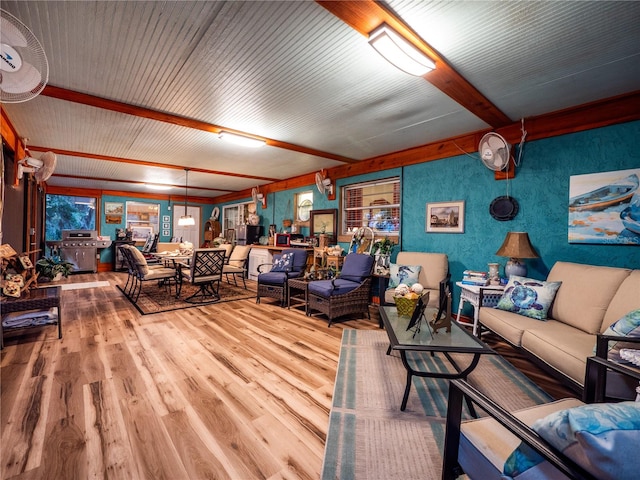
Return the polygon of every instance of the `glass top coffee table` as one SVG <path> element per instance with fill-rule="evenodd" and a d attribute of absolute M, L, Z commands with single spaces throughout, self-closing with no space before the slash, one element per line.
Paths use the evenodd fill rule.
<path fill-rule="evenodd" d="M 387 354 L 394 350 L 399 351 L 402 362 L 407 372 L 407 378 L 405 390 L 400 410 L 405 411 L 413 376 L 450 379 L 457 378 L 465 379 L 476 367 L 482 354 L 495 354 L 495 352 L 480 340 L 454 322 L 451 323 L 451 331 L 447 332 L 443 329 L 434 332 L 427 322 L 438 309 L 427 307 L 424 313 L 424 317 L 420 319 L 415 326 L 407 330 L 410 318 L 406 316 L 398 316 L 396 306 L 379 306 L 380 317 L 389 338 L 390 344 Z M 423 371 L 417 370 L 413 362 L 407 358 L 407 352 L 422 352 L 441 353 L 454 368 L 455 372 L 429 371 Z M 469 365 L 461 365 L 451 356 L 452 352 L 472 355 Z"/>

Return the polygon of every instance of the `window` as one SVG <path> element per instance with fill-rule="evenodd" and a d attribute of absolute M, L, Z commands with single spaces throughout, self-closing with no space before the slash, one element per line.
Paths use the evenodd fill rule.
<path fill-rule="evenodd" d="M 133 233 L 132 240 L 146 240 L 148 236 L 160 232 L 160 221 L 159 217 L 160 205 L 142 202 L 126 201 L 126 225 Z"/>
<path fill-rule="evenodd" d="M 362 226 L 368 226 L 373 229 L 376 236 L 382 235 L 387 236 L 398 236 L 400 229 L 400 180 L 398 176 L 392 178 L 342 187 L 342 214 L 341 235 L 347 235 L 349 231 Z"/>
<path fill-rule="evenodd" d="M 96 230 L 96 198 L 46 194 L 45 221 L 45 241 L 57 241 L 62 239 L 62 230 Z"/>
<path fill-rule="evenodd" d="M 231 204 L 223 207 L 222 212 L 222 230 L 223 232 L 229 229 L 235 229 L 237 225 L 245 224 L 247 222 L 250 213 L 256 213 L 256 204 L 252 202 L 246 202 L 248 203 Z"/>
<path fill-rule="evenodd" d="M 296 215 L 295 215 L 297 223 L 307 225 L 310 218 L 310 213 L 313 208 L 313 194 L 312 190 L 307 192 L 302 192 L 295 195 Z"/>

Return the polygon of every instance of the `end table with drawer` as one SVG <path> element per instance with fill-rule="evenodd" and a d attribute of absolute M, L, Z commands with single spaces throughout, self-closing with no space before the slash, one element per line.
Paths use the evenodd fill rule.
<path fill-rule="evenodd" d="M 479 309 L 482 307 L 495 307 L 503 294 L 505 286 L 501 285 L 491 285 L 481 286 L 465 284 L 461 282 L 456 282 L 456 285 L 461 288 L 459 303 L 456 319 L 457 323 L 461 325 L 470 326 L 473 328 L 473 335 L 478 335 L 478 329 Z M 471 304 L 474 309 L 473 323 L 461 321 L 461 313 L 464 302 Z"/>

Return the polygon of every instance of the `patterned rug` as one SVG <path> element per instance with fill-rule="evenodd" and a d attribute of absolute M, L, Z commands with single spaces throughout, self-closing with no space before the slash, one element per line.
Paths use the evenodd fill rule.
<path fill-rule="evenodd" d="M 442 456 L 448 389 L 448 380 L 414 377 L 406 409 L 403 413 L 400 408 L 407 375 L 397 351 L 387 357 L 388 337 L 384 331 L 346 329 L 343 334 L 322 472 L 322 480 L 345 479 L 374 479 L 393 478 L 429 480 L 441 478 Z M 484 355 L 469 378 L 470 382 L 495 401 L 509 410 L 517 409 L 548 402 L 552 398 L 498 355 Z M 422 364 L 422 369 L 452 370 L 447 361 L 437 354 L 434 358 L 427 354 L 415 355 L 413 360 Z M 456 357 L 461 364 L 465 364 L 461 357 Z"/>
<path fill-rule="evenodd" d="M 189 303 L 184 300 L 196 292 L 199 289 L 190 284 L 183 284 L 179 299 L 175 297 L 175 289 L 172 285 L 170 292 L 166 287 L 150 282 L 146 282 L 143 286 L 137 302 L 125 296 L 137 309 L 143 315 L 158 313 L 206 305 L 206 303 Z M 245 289 L 241 284 L 237 286 L 227 283 L 223 280 L 220 284 L 219 290 L 220 300 L 211 303 L 219 303 L 243 299 L 256 298 L 256 291 L 249 289 Z M 123 285 L 117 285 L 118 289 L 123 290 Z"/>

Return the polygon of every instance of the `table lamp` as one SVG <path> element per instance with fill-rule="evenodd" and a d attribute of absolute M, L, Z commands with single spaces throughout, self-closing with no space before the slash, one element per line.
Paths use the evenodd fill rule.
<path fill-rule="evenodd" d="M 513 275 L 520 276 L 527 276 L 527 268 L 525 264 L 520 261 L 520 259 L 527 258 L 538 258 L 539 256 L 535 251 L 526 232 L 508 232 L 502 245 L 496 253 L 496 255 L 504 257 L 510 257 L 505 266 L 505 274 L 508 278 Z"/>

